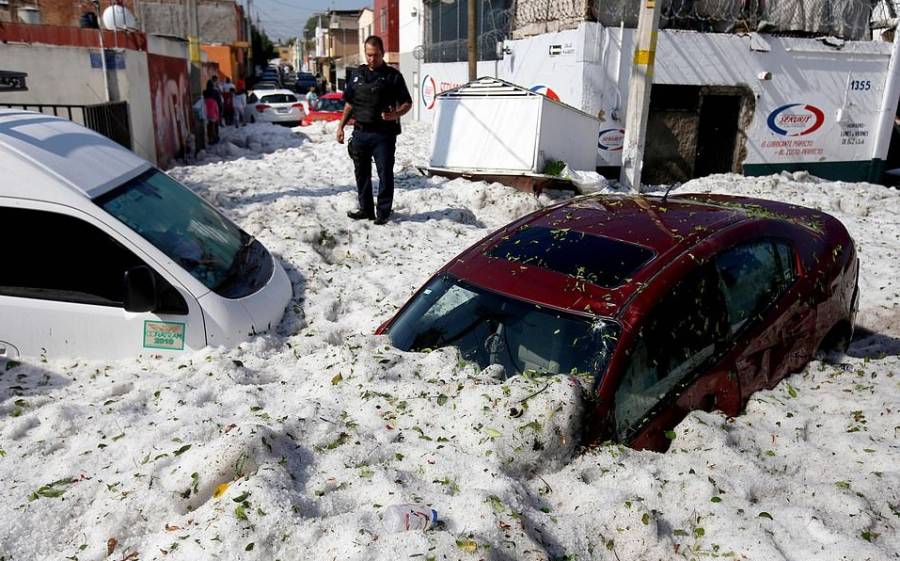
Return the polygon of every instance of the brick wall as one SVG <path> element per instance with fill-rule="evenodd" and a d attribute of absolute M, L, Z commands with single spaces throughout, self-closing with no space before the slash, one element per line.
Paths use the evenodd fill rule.
<path fill-rule="evenodd" d="M 78 0 L 39 0 L 28 5 L 38 5 L 41 13 L 41 23 L 44 24 L 62 26 L 78 26 L 81 14 L 87 11 L 94 11 L 92 4 Z M 134 14 L 134 0 L 126 0 L 122 3 Z M 109 0 L 101 0 L 101 12 L 112 4 Z M 27 2 L 20 2 L 21 5 Z"/>

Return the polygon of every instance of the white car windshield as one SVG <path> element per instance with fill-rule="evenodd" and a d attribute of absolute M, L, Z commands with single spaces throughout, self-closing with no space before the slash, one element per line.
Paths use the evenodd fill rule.
<path fill-rule="evenodd" d="M 224 296 L 236 298 L 255 292 L 268 280 L 273 268 L 272 259 L 263 246 L 190 190 L 160 171 L 151 169 L 121 186 L 97 198 L 94 202 L 155 246 L 207 287 Z"/>
<path fill-rule="evenodd" d="M 476 363 L 482 368 L 495 364 L 502 365 L 507 377 L 529 371 L 545 374 L 573 374 L 592 375 L 595 386 L 604 372 L 617 342 L 620 328 L 618 323 L 608 318 L 585 317 L 518 300 L 464 283 L 448 275 L 443 275 L 431 281 L 405 309 L 390 328 L 388 333 L 394 346 L 402 350 L 418 351 L 446 346 L 456 346 L 465 359 Z"/>

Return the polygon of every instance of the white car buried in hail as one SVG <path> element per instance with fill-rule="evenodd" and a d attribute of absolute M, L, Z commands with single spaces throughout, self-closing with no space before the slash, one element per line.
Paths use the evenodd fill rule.
<path fill-rule="evenodd" d="M 165 355 L 210 346 L 233 345 L 277 326 L 292 295 L 291 283 L 281 264 L 261 243 L 188 188 L 113 141 L 72 122 L 48 115 L 18 110 L 0 109 L 0 239 L 5 241 L 0 272 L 0 360 L 20 357 L 74 357 L 115 359 L 144 354 Z"/>
<path fill-rule="evenodd" d="M 245 120 L 251 122 L 266 122 L 294 126 L 298 126 L 306 115 L 303 105 L 293 91 L 283 89 L 260 91 L 256 90 L 249 93 L 247 105 L 245 109 Z"/>

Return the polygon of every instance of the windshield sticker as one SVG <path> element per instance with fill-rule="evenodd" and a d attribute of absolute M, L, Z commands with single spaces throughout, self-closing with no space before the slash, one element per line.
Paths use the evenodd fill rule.
<path fill-rule="evenodd" d="M 143 347 L 146 348 L 176 350 L 184 350 L 185 323 L 154 321 L 145 321 L 144 326 Z"/>

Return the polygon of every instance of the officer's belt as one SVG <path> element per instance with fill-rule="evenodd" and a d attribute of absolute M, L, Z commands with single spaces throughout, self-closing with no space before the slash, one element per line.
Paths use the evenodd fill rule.
<path fill-rule="evenodd" d="M 356 122 L 354 126 L 355 130 L 358 130 L 362 132 L 390 132 L 388 123 L 366 123 Z"/>

